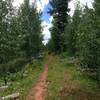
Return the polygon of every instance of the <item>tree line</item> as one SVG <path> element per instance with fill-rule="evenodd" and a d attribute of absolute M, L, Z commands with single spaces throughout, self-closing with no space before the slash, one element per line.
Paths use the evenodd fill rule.
<path fill-rule="evenodd" d="M 49 51 L 54 52 L 57 54 L 60 54 L 67 51 L 68 55 L 76 57 L 80 60 L 80 64 L 81 68 L 83 68 L 91 70 L 96 73 L 96 79 L 99 83 L 100 85 L 100 0 L 94 0 L 93 4 L 93 8 L 89 8 L 88 5 L 86 5 L 82 6 L 79 1 L 78 3 L 77 1 L 75 9 L 73 16 L 70 16 L 69 13 L 70 10 L 68 4 L 71 0 L 51 0 L 50 2 L 51 6 L 49 9 L 48 13 L 52 16 L 53 16 L 53 22 L 52 20 L 53 27 L 50 29 L 51 33 L 51 38 L 48 43 L 47 46 L 49 50 Z"/>
<path fill-rule="evenodd" d="M 40 20 L 41 14 L 37 12 L 36 8 L 36 4 L 34 1 L 34 3 L 30 5 L 29 0 L 24 0 L 24 2 L 25 3 L 21 4 L 20 8 L 14 8 L 12 0 L 0 0 L 0 78 L 2 75 L 5 81 L 5 85 L 7 83 L 7 79 L 6 77 L 11 73 L 16 73 L 21 70 L 22 70 L 22 66 L 29 60 L 33 57 L 37 57 L 41 51 L 42 45 L 42 39 L 41 28 L 42 30 L 41 23 L 41 18 Z"/>

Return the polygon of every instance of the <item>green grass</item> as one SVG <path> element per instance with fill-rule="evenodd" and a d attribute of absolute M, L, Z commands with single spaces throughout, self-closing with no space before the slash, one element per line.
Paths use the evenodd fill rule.
<path fill-rule="evenodd" d="M 44 60 L 38 60 L 34 61 L 32 65 L 27 64 L 25 68 L 25 72 L 26 76 L 23 76 L 25 77 L 21 79 L 21 73 L 17 73 L 16 76 L 16 78 L 12 77 L 13 82 L 11 82 L 11 84 L 7 90 L 1 93 L 0 91 L 0 96 L 5 96 L 11 94 L 15 92 L 19 92 L 21 94 L 20 99 L 21 100 L 25 100 L 25 98 L 28 94 L 33 85 L 35 85 L 36 84 L 41 72 L 42 72 L 43 68 L 45 62 L 48 63 L 49 67 L 47 80 L 48 84 L 48 86 L 46 94 L 45 100 L 100 100 L 100 89 L 98 87 L 97 83 L 93 80 L 91 79 L 87 76 L 81 73 L 74 64 L 70 62 L 70 58 L 65 58 L 57 56 L 49 56 L 49 55 L 45 57 Z M 2 82 L 1 79 L 0 82 Z"/>
<path fill-rule="evenodd" d="M 48 88 L 46 98 L 46 100 L 100 100 L 100 90 L 97 85 L 95 81 L 86 76 L 84 76 L 78 69 L 77 71 L 77 67 L 70 63 L 66 63 L 66 62 L 64 59 L 62 62 L 62 59 L 58 57 L 51 57 L 51 62 L 49 64 L 48 80 Z"/>
<path fill-rule="evenodd" d="M 41 60 L 37 60 L 32 63 L 34 64 L 29 65 L 31 64 L 27 64 L 25 67 L 25 75 L 22 79 L 21 76 L 21 72 L 17 73 L 16 76 L 16 80 L 15 77 L 13 83 L 12 81 L 10 86 L 9 84 L 9 87 L 6 91 L 2 92 L 0 92 L 0 96 L 4 96 L 14 93 L 19 92 L 21 96 L 20 95 L 20 100 L 25 100 L 25 98 L 28 94 L 28 93 L 33 85 L 35 85 L 35 83 L 36 83 L 43 68 L 44 63 L 45 62 Z"/>

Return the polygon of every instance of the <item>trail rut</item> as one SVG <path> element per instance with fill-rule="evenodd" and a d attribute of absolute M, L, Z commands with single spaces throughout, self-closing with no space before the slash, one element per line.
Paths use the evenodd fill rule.
<path fill-rule="evenodd" d="M 26 100 L 44 100 L 45 96 L 46 89 L 47 85 L 47 80 L 46 82 L 48 70 L 48 64 L 45 64 L 44 66 L 44 70 L 41 74 L 39 79 L 36 85 L 34 86 L 33 87 L 30 91 L 27 97 L 26 96 Z"/>

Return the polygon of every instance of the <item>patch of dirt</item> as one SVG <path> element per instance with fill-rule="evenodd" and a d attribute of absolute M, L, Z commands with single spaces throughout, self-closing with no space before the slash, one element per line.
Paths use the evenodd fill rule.
<path fill-rule="evenodd" d="M 39 79 L 35 87 L 34 85 L 33 87 L 29 93 L 29 94 L 26 98 L 26 100 L 44 100 L 46 90 L 47 86 L 47 80 L 46 82 L 48 70 L 48 64 L 45 64 L 44 70 L 42 74 L 41 74 Z"/>

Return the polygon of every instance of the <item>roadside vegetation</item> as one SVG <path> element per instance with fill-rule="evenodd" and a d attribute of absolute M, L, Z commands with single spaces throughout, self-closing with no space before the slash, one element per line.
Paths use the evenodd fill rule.
<path fill-rule="evenodd" d="M 47 45 L 49 52 L 53 52 L 56 54 L 62 54 L 63 52 L 67 52 L 68 55 L 74 58 L 75 58 L 79 59 L 79 63 L 80 69 L 85 70 L 86 73 L 85 74 L 91 73 L 94 79 L 94 76 L 97 81 L 98 81 L 98 85 L 100 85 L 100 0 L 94 0 L 91 8 L 87 5 L 82 5 L 79 1 L 75 3 L 75 10 L 72 16 L 69 15 L 70 10 L 68 4 L 69 4 L 71 0 L 65 0 L 61 1 L 57 0 L 51 0 L 50 2 L 51 6 L 49 10 L 49 14 L 54 17 L 53 18 L 52 24 L 53 24 L 50 30 L 51 34 L 51 38 L 48 44 Z M 67 56 L 66 57 L 67 59 Z"/>
<path fill-rule="evenodd" d="M 35 85 L 39 77 L 41 72 L 42 72 L 44 64 L 44 62 L 41 58 L 41 60 L 33 60 L 31 64 L 26 64 L 24 70 L 23 68 L 23 72 L 21 71 L 15 74 L 9 76 L 8 79 L 8 88 L 3 91 L 0 92 L 0 97 L 2 97 L 15 93 L 20 93 L 20 100 L 25 100 L 26 97 L 30 90 L 33 85 Z M 0 77 L 0 85 L 4 85 L 4 83 L 1 79 Z"/>
<path fill-rule="evenodd" d="M 62 58 L 61 54 L 59 58 L 59 56 L 52 56 L 51 59 L 51 63 L 49 65 L 49 69 L 47 81 L 48 82 L 48 86 L 45 100 L 99 100 L 100 98 L 100 90 L 98 85 L 96 81 L 89 77 L 79 70 L 79 66 L 74 66 L 76 65 L 72 62 L 70 57 L 64 58 L 62 60 Z"/>
<path fill-rule="evenodd" d="M 35 5 L 35 1 L 32 5 L 29 4 L 29 0 L 24 0 L 24 3 L 20 5 L 20 6 L 18 9 L 13 6 L 13 1 L 11 0 L 1 0 L 0 3 L 0 78 L 1 76 L 6 86 L 7 84 L 7 76 L 8 78 L 10 74 L 16 74 L 16 73 L 24 70 L 25 69 L 24 66 L 34 58 L 36 58 L 41 54 L 42 48 L 42 38 L 41 29 L 42 29 L 41 25 L 41 21 L 40 16 L 42 16 L 38 13 L 37 12 Z"/>
<path fill-rule="evenodd" d="M 44 66 L 45 65 L 49 66 L 47 81 L 48 88 L 47 86 L 46 100 L 99 100 L 100 98 L 100 0 L 94 0 L 91 8 L 87 5 L 83 5 L 78 1 L 75 5 L 75 10 L 72 16 L 68 13 L 72 10 L 68 7 L 71 0 L 50 0 L 50 5 L 47 13 L 53 18 L 52 23 L 52 27 L 50 28 L 51 36 L 46 45 L 43 44 L 43 36 L 42 31 L 44 30 L 44 26 L 48 28 L 49 25 L 45 26 L 45 24 L 42 28 L 42 11 L 38 12 L 36 7 L 38 0 L 34 0 L 34 3 L 30 4 L 30 0 L 26 0 L 21 4 L 19 8 L 15 8 L 13 5 L 13 0 L 0 0 L 0 97 L 6 96 L 16 92 L 20 93 L 20 100 L 25 100 L 27 95 L 31 89 L 36 83 Z M 5 86 L 7 86 L 7 89 L 2 90 Z"/>

